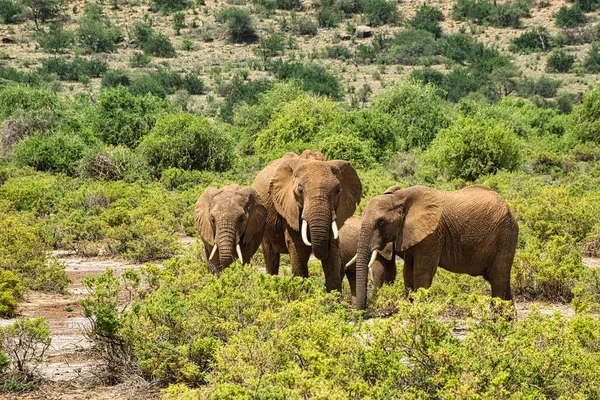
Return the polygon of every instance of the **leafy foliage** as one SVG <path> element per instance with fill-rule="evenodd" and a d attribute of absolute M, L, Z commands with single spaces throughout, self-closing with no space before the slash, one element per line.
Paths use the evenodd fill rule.
<path fill-rule="evenodd" d="M 275 65 L 277 78 L 283 80 L 298 81 L 303 90 L 311 92 L 320 95 L 325 95 L 335 100 L 341 99 L 343 95 L 339 77 L 333 73 L 328 71 L 323 67 L 315 64 L 293 63 L 283 62 Z"/>
<path fill-rule="evenodd" d="M 556 26 L 560 27 L 571 28 L 580 25 L 585 24 L 587 19 L 582 9 L 577 5 L 570 7 L 562 6 L 556 15 L 556 21 L 555 19 Z"/>
<path fill-rule="evenodd" d="M 237 43 L 251 42 L 255 41 L 257 37 L 253 24 L 252 17 L 249 11 L 245 9 L 237 7 L 228 7 L 220 9 L 215 17 L 218 23 L 225 24 L 227 31 L 231 41 Z"/>
<path fill-rule="evenodd" d="M 562 50 L 557 50 L 550 55 L 547 60 L 547 68 L 548 72 L 552 72 L 565 73 L 569 72 L 573 65 L 575 61 L 575 56 L 567 54 Z"/>
<path fill-rule="evenodd" d="M 12 0 L 0 0 L 0 22 L 7 24 L 14 24 L 18 22 L 21 18 L 25 10 L 22 4 Z"/>

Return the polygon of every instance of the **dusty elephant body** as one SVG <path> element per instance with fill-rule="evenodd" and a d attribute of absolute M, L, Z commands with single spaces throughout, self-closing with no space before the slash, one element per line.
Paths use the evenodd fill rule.
<path fill-rule="evenodd" d="M 342 265 L 345 269 L 345 274 L 350 286 L 352 296 L 356 297 L 356 259 L 357 249 L 361 226 L 361 217 L 357 216 L 353 216 L 347 220 L 339 232 L 339 243 Z M 389 243 L 383 250 L 379 251 L 371 267 L 369 273 L 373 281 L 374 287 L 378 289 L 382 287 L 384 283 L 390 283 L 394 281 L 396 277 L 396 264 L 395 260 L 396 256 L 394 252 L 393 244 Z"/>
<path fill-rule="evenodd" d="M 208 187 L 197 200 L 194 211 L 195 224 L 203 242 L 209 272 L 218 273 L 231 264 L 236 256 L 244 263 L 248 263 L 259 247 L 264 233 L 266 210 L 257 192 L 252 188 L 242 188 L 235 184 L 220 189 Z"/>
<path fill-rule="evenodd" d="M 338 230 L 354 212 L 361 196 L 362 188 L 358 175 L 350 163 L 342 160 L 326 161 L 321 153 L 306 151 L 299 156 L 293 153 L 288 153 L 283 157 L 270 163 L 257 175 L 253 186 L 260 195 L 267 210 L 266 225 L 262 245 L 267 273 L 272 274 L 279 274 L 280 254 L 289 254 L 294 276 L 308 277 L 308 262 L 311 252 L 321 261 L 325 275 L 327 291 L 341 290 L 343 272 L 338 245 Z"/>
<path fill-rule="evenodd" d="M 511 300 L 510 275 L 518 238 L 518 225 L 508 205 L 495 191 L 482 186 L 473 186 L 450 192 L 439 191 L 421 186 L 406 188 L 390 187 L 385 193 L 370 200 L 363 214 L 356 264 L 357 282 L 356 307 L 363 310 L 366 306 L 367 272 L 372 254 L 393 241 L 396 253 L 404 259 L 404 280 L 407 291 L 429 287 L 438 266 L 455 273 L 463 273 L 475 276 L 482 276 L 491 284 L 492 296 Z"/>

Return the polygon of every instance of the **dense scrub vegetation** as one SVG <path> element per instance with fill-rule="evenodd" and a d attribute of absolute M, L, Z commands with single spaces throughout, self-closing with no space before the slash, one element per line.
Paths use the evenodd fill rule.
<path fill-rule="evenodd" d="M 600 396 L 597 313 L 600 309 L 600 271 L 584 266 L 581 257 L 600 257 L 600 86 L 583 94 L 564 91 L 569 86 L 585 87 L 587 74 L 600 72 L 600 32 L 585 25 L 596 1 L 575 1 L 552 16 L 557 28 L 523 24 L 538 5 L 528 1 L 457 0 L 449 16 L 425 3 L 404 19 L 393 0 L 315 1 L 311 10 L 294 0 L 231 2 L 216 10 L 197 2 L 155 0 L 149 5 L 155 13 L 122 26 L 112 20 L 123 2 L 110 2 L 111 8 L 88 2 L 82 10 L 68 10 L 61 1 L 0 0 L 0 20 L 12 27 L 30 23 L 43 56 L 38 64 L 11 66 L 12 55 L 0 67 L 0 317 L 12 317 L 26 290 L 64 291 L 69 281 L 62 264 L 48 257 L 51 249 L 67 249 L 82 256 L 115 255 L 139 262 L 163 260 L 164 270 L 147 265 L 140 274 L 130 271 L 117 278 L 111 271 L 85 282 L 92 293 L 81 304 L 92 325 L 87 333 L 95 342 L 113 384 L 130 372 L 164 385 L 166 398 L 201 397 L 345 398 L 414 397 L 547 397 L 592 398 Z M 535 311 L 515 321 L 509 306 L 489 301 L 489 288 L 482 279 L 440 272 L 431 290 L 418 292 L 412 305 L 405 301 L 402 278 L 370 298 L 370 316 L 391 316 L 365 323 L 363 314 L 350 311 L 348 287 L 339 295 L 325 293 L 321 269 L 312 263 L 309 280 L 292 278 L 284 257 L 282 277 L 268 277 L 250 267 L 232 266 L 220 278 L 207 274 L 199 244 L 182 254 L 180 236 L 195 234 L 191 209 L 205 187 L 234 183 L 249 185 L 263 165 L 287 152 L 307 149 L 323 152 L 330 159 L 347 159 L 357 168 L 364 188 L 358 214 L 369 199 L 393 184 L 405 186 L 420 184 L 451 190 L 478 183 L 495 189 L 510 203 L 521 226 L 518 250 L 511 277 L 516 300 L 551 301 L 572 306 L 575 317 L 547 316 Z M 44 355 L 36 352 L 23 364 L 13 352 L 22 337 L 42 350 L 49 342 L 49 328 L 43 320 L 25 320 L 0 330 L 0 390 L 10 390 L 34 376 L 23 365 L 36 365 Z M 190 64 L 192 50 L 210 42 L 247 51 L 248 59 L 201 68 Z M 508 51 L 478 35 L 487 26 L 515 28 Z M 306 52 L 306 43 L 326 31 L 336 42 Z M 125 313 L 118 307 L 117 294 L 126 287 L 135 297 Z M 523 74 L 517 57 L 524 57 L 540 71 L 562 75 Z M 359 36 L 355 22 L 367 22 L 374 30 L 370 40 Z M 447 32 L 449 18 L 461 27 Z M 570 45 L 586 45 L 584 56 Z"/>

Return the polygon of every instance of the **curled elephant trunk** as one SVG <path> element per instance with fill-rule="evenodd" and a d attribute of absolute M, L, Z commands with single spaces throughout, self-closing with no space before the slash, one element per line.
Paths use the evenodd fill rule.
<path fill-rule="evenodd" d="M 356 289 L 355 308 L 363 311 L 366 307 L 366 301 L 368 277 L 368 272 L 374 260 L 377 255 L 376 251 L 371 252 L 369 245 L 372 235 L 372 229 L 361 232 L 358 244 L 356 259 Z"/>

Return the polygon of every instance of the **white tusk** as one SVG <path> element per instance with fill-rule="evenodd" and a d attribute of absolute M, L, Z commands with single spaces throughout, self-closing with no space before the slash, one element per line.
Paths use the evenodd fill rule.
<path fill-rule="evenodd" d="M 337 225 L 335 219 L 334 219 L 332 223 L 333 238 L 336 240 L 338 239 L 339 235 L 339 233 Z"/>
<path fill-rule="evenodd" d="M 303 219 L 302 222 L 302 230 L 301 228 L 302 239 L 305 245 L 310 246 L 311 246 L 311 244 L 308 240 L 307 235 L 308 224 L 307 224 L 306 220 Z"/>
<path fill-rule="evenodd" d="M 357 256 L 356 254 L 346 265 L 346 267 L 348 267 L 356 262 Z"/>
<path fill-rule="evenodd" d="M 244 262 L 242 252 L 239 244 L 240 243 L 236 244 L 236 248 L 237 254 L 239 258 L 241 263 L 243 264 Z"/>
<path fill-rule="evenodd" d="M 217 245 L 215 244 L 209 257 L 209 260 L 212 260 L 217 251 Z"/>
<path fill-rule="evenodd" d="M 372 255 L 369 262 L 368 267 L 370 269 L 373 263 L 374 263 L 377 256 L 377 250 L 374 250 L 372 253 Z"/>

